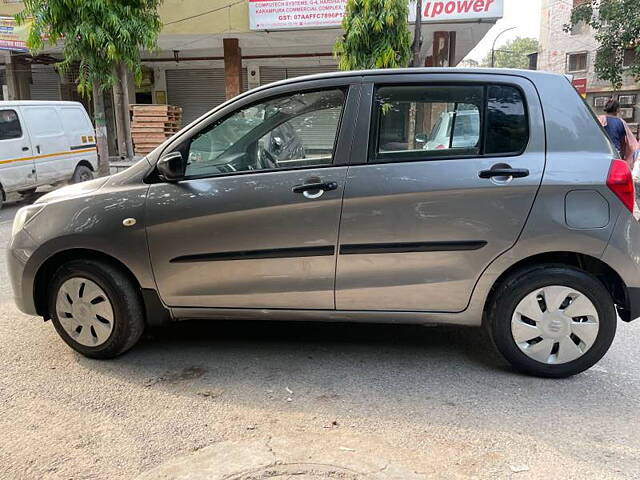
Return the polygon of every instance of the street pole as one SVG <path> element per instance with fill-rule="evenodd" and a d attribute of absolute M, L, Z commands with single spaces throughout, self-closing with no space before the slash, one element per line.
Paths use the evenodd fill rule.
<path fill-rule="evenodd" d="M 412 47 L 412 56 L 411 67 L 420 67 L 421 65 L 420 56 L 422 44 L 421 26 L 422 20 L 422 0 L 416 0 L 416 18 L 414 28 L 414 37 Z"/>
<path fill-rule="evenodd" d="M 509 28 L 504 30 L 497 35 L 494 40 L 493 43 L 491 51 L 491 68 L 495 68 L 495 54 L 496 50 L 495 49 L 497 41 L 503 34 L 509 31 L 516 29 L 518 27 L 511 27 Z"/>

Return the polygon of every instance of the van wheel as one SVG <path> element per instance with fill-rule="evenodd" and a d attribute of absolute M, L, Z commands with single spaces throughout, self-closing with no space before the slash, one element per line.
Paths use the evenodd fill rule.
<path fill-rule="evenodd" d="M 71 180 L 71 183 L 75 184 L 91 180 L 95 177 L 94 176 L 93 171 L 88 167 L 84 165 L 78 165 L 75 170 Z"/>
<path fill-rule="evenodd" d="M 492 338 L 499 352 L 519 371 L 536 376 L 552 378 L 570 377 L 591 367 L 603 357 L 610 347 L 615 336 L 617 317 L 613 300 L 610 294 L 600 281 L 582 270 L 562 265 L 546 265 L 523 270 L 512 276 L 495 291 L 493 302 L 488 311 L 488 327 Z"/>
<path fill-rule="evenodd" d="M 83 355 L 91 358 L 102 359 L 113 358 L 127 351 L 135 345 L 143 333 L 145 323 L 142 304 L 138 290 L 131 280 L 119 269 L 102 262 L 90 260 L 76 260 L 63 265 L 56 272 L 51 283 L 48 307 L 56 331 L 69 346 Z"/>

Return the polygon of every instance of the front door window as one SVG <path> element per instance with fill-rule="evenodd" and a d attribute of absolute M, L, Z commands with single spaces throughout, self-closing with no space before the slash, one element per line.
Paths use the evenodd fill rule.
<path fill-rule="evenodd" d="M 194 178 L 239 172 L 326 166 L 333 163 L 334 149 L 346 94 L 341 90 L 324 90 L 277 97 L 239 110 L 202 131 L 192 138 L 187 148 L 186 177 Z"/>

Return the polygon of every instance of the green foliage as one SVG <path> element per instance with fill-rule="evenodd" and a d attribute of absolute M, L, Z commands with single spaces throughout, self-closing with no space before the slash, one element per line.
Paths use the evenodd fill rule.
<path fill-rule="evenodd" d="M 16 19 L 19 24 L 30 24 L 31 28 L 27 41 L 28 48 L 35 52 L 42 50 L 47 43 L 53 45 L 60 41 L 63 45 L 64 60 L 56 66 L 64 73 L 76 60 L 80 63 L 78 89 L 82 94 L 88 95 L 91 91 L 94 80 L 104 88 L 111 87 L 116 80 L 114 68 L 117 64 L 123 63 L 133 72 L 136 81 L 141 80 L 140 49 L 152 50 L 156 48 L 156 40 L 162 25 L 157 9 L 162 0 L 24 0 L 24 10 L 17 15 Z"/>
<path fill-rule="evenodd" d="M 407 67 L 410 59 L 410 51 L 411 35 L 408 28 L 408 2 L 404 0 L 348 0 L 345 15 L 342 24 L 345 34 L 335 43 L 334 54 L 339 60 L 339 69 L 346 70 Z"/>
<path fill-rule="evenodd" d="M 626 72 L 640 80 L 640 61 L 636 60 L 640 57 L 640 0 L 589 0 L 573 9 L 570 24 L 564 26 L 564 30 L 568 32 L 582 21 L 595 30 L 595 38 L 599 45 L 596 53 L 595 66 L 596 75 L 601 79 L 610 82 L 615 89 L 619 89 L 623 82 L 623 76 Z M 629 48 L 635 48 L 638 53 L 635 63 L 629 67 L 624 67 L 624 51 Z"/>
<path fill-rule="evenodd" d="M 537 52 L 539 47 L 538 41 L 534 38 L 527 38 L 517 37 L 500 47 L 496 47 L 495 56 L 495 68 L 512 68 L 527 69 L 529 66 L 529 60 L 528 55 Z M 482 67 L 490 67 L 492 58 L 491 52 L 489 52 L 482 62 Z"/>

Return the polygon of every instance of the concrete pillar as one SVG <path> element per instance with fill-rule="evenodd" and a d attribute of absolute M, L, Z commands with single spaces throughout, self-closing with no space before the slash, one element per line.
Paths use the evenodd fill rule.
<path fill-rule="evenodd" d="M 242 73 L 242 56 L 238 38 L 225 38 L 223 40 L 225 75 L 225 88 L 226 98 L 230 99 L 240 94 L 241 92 L 242 81 L 241 77 Z"/>
<path fill-rule="evenodd" d="M 27 100 L 31 99 L 31 84 L 32 80 L 31 73 L 31 64 L 23 58 L 25 57 L 8 55 L 5 58 L 6 70 L 7 94 L 7 100 Z"/>

